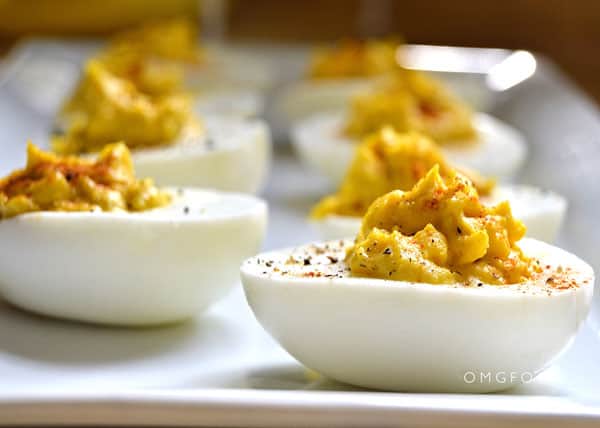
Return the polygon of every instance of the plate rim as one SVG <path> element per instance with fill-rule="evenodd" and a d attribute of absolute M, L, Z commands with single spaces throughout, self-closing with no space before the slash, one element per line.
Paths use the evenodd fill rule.
<path fill-rule="evenodd" d="M 560 426 L 568 421 L 571 427 L 597 426 L 600 419 L 600 407 L 579 403 L 564 397 L 518 396 L 519 404 L 515 410 L 515 396 L 466 394 L 428 394 L 340 391 L 290 391 L 205 388 L 184 390 L 173 389 L 137 391 L 75 393 L 63 391 L 19 394 L 0 393 L 0 425 L 70 424 L 101 425 L 118 424 L 128 426 L 144 424 L 181 426 L 192 425 L 231 426 L 277 426 L 286 425 L 319 426 L 325 423 L 329 426 L 389 426 L 401 422 L 408 426 L 428 424 L 439 426 L 487 427 L 502 426 L 517 419 L 527 426 Z"/>

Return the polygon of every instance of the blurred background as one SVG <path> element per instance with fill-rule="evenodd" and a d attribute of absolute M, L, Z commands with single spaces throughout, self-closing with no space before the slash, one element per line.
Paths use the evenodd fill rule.
<path fill-rule="evenodd" d="M 328 41 L 348 36 L 378 36 L 390 34 L 400 34 L 410 43 L 526 49 L 547 55 L 557 63 L 599 103 L 600 95 L 600 56 L 595 53 L 600 40 L 600 2 L 592 0 L 509 0 L 489 2 L 474 0 L 435 0 L 413 1 L 389 0 L 211 0 L 122 0 L 0 0 L 0 57 L 20 38 L 33 35 L 100 35 L 151 19 L 185 15 L 200 20 L 204 36 L 232 41 L 284 41 L 290 43 L 312 41 Z"/>

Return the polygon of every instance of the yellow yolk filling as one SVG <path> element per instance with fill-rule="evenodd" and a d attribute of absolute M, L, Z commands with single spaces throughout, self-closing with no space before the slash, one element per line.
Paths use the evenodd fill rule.
<path fill-rule="evenodd" d="M 473 142 L 476 136 L 471 110 L 446 89 L 440 82 L 419 71 L 404 69 L 399 69 L 393 77 L 381 84 L 371 92 L 359 95 L 352 102 L 344 128 L 344 133 L 351 138 L 361 138 L 388 125 L 401 132 L 416 131 L 423 133 L 441 144 L 460 142 L 464 143 Z"/>
<path fill-rule="evenodd" d="M 93 211 L 97 210 L 108 211 L 118 210 L 131 211 L 143 211 L 167 205 L 171 200 L 170 195 L 156 188 L 151 179 L 136 179 L 129 151 L 123 143 L 108 145 L 99 155 L 95 161 L 73 157 L 61 157 L 42 151 L 30 143 L 27 148 L 27 163 L 25 168 L 14 172 L 0 181 L 0 220 L 35 211 Z"/>
<path fill-rule="evenodd" d="M 396 41 L 372 40 L 364 41 L 346 40 L 341 42 L 335 47 L 317 52 L 309 70 L 309 77 L 313 79 L 334 78 L 366 77 L 378 75 L 394 70 L 398 67 L 398 50 L 401 44 Z"/>
<path fill-rule="evenodd" d="M 192 63 L 197 63 L 202 61 L 205 54 L 198 46 L 198 28 L 189 20 L 180 18 L 150 23 L 129 31 L 125 31 L 118 34 L 111 42 L 108 51 L 112 48 L 125 48 L 139 52 L 151 56 L 176 61 Z"/>
<path fill-rule="evenodd" d="M 83 77 L 73 94 L 63 107 L 62 115 L 68 126 L 66 134 L 53 140 L 53 149 L 60 154 L 74 154 L 98 151 L 105 145 L 114 141 L 122 140 L 131 148 L 170 144 L 177 140 L 184 128 L 199 133 L 199 124 L 192 117 L 190 96 L 183 93 L 185 64 L 197 64 L 203 60 L 205 54 L 198 48 L 197 27 L 183 18 L 149 24 L 119 34 L 93 59 L 86 64 Z"/>
<path fill-rule="evenodd" d="M 172 61 L 149 56 L 134 46 L 126 45 L 117 45 L 106 50 L 96 57 L 97 61 L 101 62 L 106 69 L 116 76 L 132 83 L 142 93 L 152 96 L 166 95 L 183 90 L 184 84 L 184 71 L 181 65 Z M 74 97 L 80 92 L 78 88 Z M 66 109 L 70 108 L 67 103 Z"/>
<path fill-rule="evenodd" d="M 188 96 L 180 94 L 152 97 L 140 92 L 134 84 L 109 72 L 100 62 L 91 59 L 86 67 L 84 77 L 77 92 L 68 109 L 68 119 L 69 125 L 66 134 L 53 139 L 52 149 L 61 154 L 74 154 L 98 151 L 111 142 L 123 140 L 130 148 L 148 147 L 173 143 L 187 127 L 199 127 L 198 123 L 193 119 L 191 111 L 191 101 Z"/>
<path fill-rule="evenodd" d="M 205 55 L 198 47 L 197 28 L 190 21 L 179 19 L 146 25 L 117 35 L 113 40 L 96 58 L 112 73 L 133 83 L 140 92 L 155 96 L 168 94 L 183 88 L 184 74 L 183 64 L 188 63 L 199 63 Z"/>
<path fill-rule="evenodd" d="M 369 207 L 354 245 L 349 249 L 346 260 L 353 276 L 420 282 L 433 284 L 482 282 L 492 284 L 505 284 L 520 283 L 532 275 L 532 264 L 516 243 L 525 235 L 525 226 L 513 217 L 508 201 L 488 208 L 480 202 L 477 192 L 470 181 L 463 175 L 454 172 L 443 178 L 439 167 L 435 166 L 409 191 L 395 190 L 379 198 Z"/>
<path fill-rule="evenodd" d="M 337 193 L 324 198 L 312 209 L 311 217 L 319 219 L 331 214 L 346 216 L 362 217 L 373 202 L 379 197 L 393 190 L 410 190 L 434 165 L 438 165 L 441 177 L 447 177 L 453 174 L 453 169 L 444 158 L 437 145 L 427 137 L 416 132 L 406 133 L 397 133 L 390 127 L 386 127 L 367 137 L 357 148 L 353 160 Z M 488 194 L 493 188 L 494 181 L 483 178 L 474 172 L 464 172 L 470 178 L 480 195 Z"/>

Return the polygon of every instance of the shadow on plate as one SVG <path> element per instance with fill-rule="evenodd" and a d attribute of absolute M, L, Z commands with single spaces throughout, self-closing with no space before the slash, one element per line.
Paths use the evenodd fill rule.
<path fill-rule="evenodd" d="M 247 386 L 254 389 L 304 390 L 359 391 L 365 391 L 366 389 L 338 382 L 328 378 L 312 370 L 299 366 L 284 365 L 280 366 L 258 368 L 247 373 L 246 380 Z"/>
<path fill-rule="evenodd" d="M 182 348 L 193 348 L 195 357 L 199 360 L 206 356 L 216 355 L 219 351 L 236 346 L 234 327 L 226 320 L 210 313 L 196 319 L 173 325 L 150 328 L 135 328 L 105 327 L 55 319 L 22 311 L 0 300 L 0 353 L 12 354 L 27 359 L 65 366 L 79 365 L 83 366 L 124 362 L 142 358 L 146 359 L 172 353 L 181 353 Z"/>
<path fill-rule="evenodd" d="M 214 371 L 209 374 L 178 385 L 178 387 L 188 389 L 213 387 L 237 389 L 282 390 L 294 391 L 301 390 L 336 391 L 368 391 L 365 389 L 338 382 L 321 375 L 294 362 L 287 363 L 276 363 L 270 366 L 250 367 L 237 367 L 233 369 Z"/>

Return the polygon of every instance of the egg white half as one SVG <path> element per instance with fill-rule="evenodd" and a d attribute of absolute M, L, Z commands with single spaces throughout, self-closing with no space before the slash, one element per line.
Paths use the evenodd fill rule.
<path fill-rule="evenodd" d="M 261 116 L 264 110 L 264 98 L 257 91 L 249 90 L 204 90 L 196 98 L 194 108 L 195 112 L 201 117 L 217 115 L 218 116 L 231 116 L 235 118 L 256 118 Z"/>
<path fill-rule="evenodd" d="M 271 62 L 266 59 L 260 52 L 250 52 L 246 49 L 236 49 L 214 44 L 206 46 L 207 55 L 203 63 L 196 65 L 187 65 L 185 74 L 186 86 L 190 89 L 236 89 L 269 90 L 275 80 L 275 71 Z"/>
<path fill-rule="evenodd" d="M 353 97 L 370 89 L 376 80 L 375 78 L 340 78 L 336 79 L 304 80 L 290 85 L 282 90 L 280 94 L 274 101 L 275 109 L 278 113 L 277 119 L 288 127 L 295 122 L 302 119 L 313 115 L 317 112 L 336 111 L 343 110 L 351 101 Z"/>
<path fill-rule="evenodd" d="M 268 127 L 263 121 L 238 119 L 231 117 L 216 117 L 210 116 L 204 122 L 207 130 L 202 134 L 184 134 L 178 142 L 168 146 L 132 151 L 133 159 L 137 175 L 143 177 L 152 177 L 160 186 L 184 186 L 210 188 L 219 190 L 239 192 L 256 193 L 262 188 L 269 171 L 271 155 L 271 139 Z"/>
<path fill-rule="evenodd" d="M 139 326 L 174 322 L 195 316 L 228 292 L 239 281 L 238 270 L 240 262 L 258 251 L 265 233 L 267 216 L 266 203 L 252 196 L 186 189 L 173 191 L 174 201 L 170 206 L 139 213 L 117 212 L 35 212 L 0 221 L 0 293 L 5 300 L 19 307 L 45 315 L 94 323 Z"/>
<path fill-rule="evenodd" d="M 539 241 L 527 239 L 520 242 L 526 254 L 539 258 L 547 269 L 537 281 L 505 286 L 483 285 L 469 287 L 458 284 L 440 285 L 351 277 L 343 261 L 349 241 L 334 241 L 258 255 L 243 263 L 241 273 L 247 300 L 262 326 L 293 356 L 306 366 L 336 380 L 364 387 L 384 390 L 438 392 L 488 392 L 506 389 L 519 383 L 529 381 L 545 368 L 569 345 L 588 313 L 593 291 L 594 274 L 590 266 L 572 254 Z M 549 287 L 545 280 L 560 267 L 563 271 L 562 278 L 577 282 L 576 288 L 560 289 Z"/>
<path fill-rule="evenodd" d="M 510 202 L 513 214 L 517 218 L 524 222 L 527 228 L 527 237 L 536 239 L 551 243 L 556 240 L 567 209 L 567 202 L 565 198 L 555 193 L 529 186 L 515 185 L 501 185 L 496 188 L 491 195 L 482 199 L 487 204 L 492 205 L 505 200 Z M 321 219 L 311 221 L 319 235 L 320 239 L 331 240 L 355 237 L 360 229 L 362 218 L 357 217 L 334 215 L 329 215 Z"/>
<path fill-rule="evenodd" d="M 462 145 L 458 144 L 440 146 L 444 154 L 453 164 L 476 170 L 486 175 L 503 179 L 508 178 L 515 174 L 525 161 L 527 147 L 524 139 L 515 129 L 495 118 L 484 113 L 476 113 L 474 120 L 479 137 L 476 145 Z M 291 128 L 291 140 L 302 161 L 309 167 L 326 177 L 334 184 L 340 184 L 352 160 L 357 143 L 341 134 L 344 114 L 339 112 L 318 113 L 298 122 Z"/>

